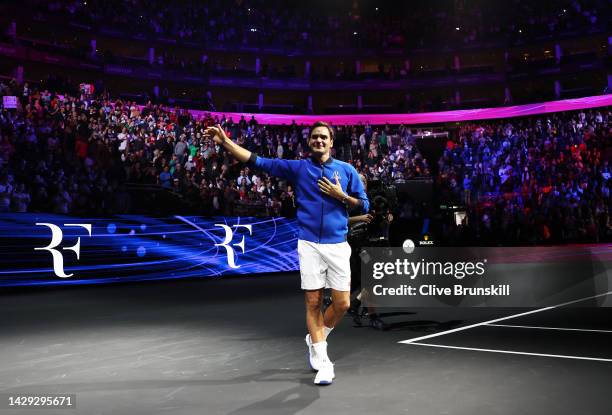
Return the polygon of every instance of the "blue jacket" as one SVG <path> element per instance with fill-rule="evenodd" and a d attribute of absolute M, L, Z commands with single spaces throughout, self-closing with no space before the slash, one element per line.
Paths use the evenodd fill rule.
<path fill-rule="evenodd" d="M 290 181 L 295 186 L 296 201 L 298 205 L 297 216 L 299 231 L 298 239 L 319 243 L 338 243 L 346 241 L 346 237 L 348 230 L 348 215 L 346 206 L 341 202 L 322 193 L 318 186 L 317 181 L 323 177 L 327 177 L 331 182 L 335 184 L 335 176 L 338 175 L 343 192 L 362 201 L 362 213 L 367 213 L 369 209 L 369 202 L 363 185 L 355 168 L 349 164 L 330 157 L 325 163 L 321 164 L 311 159 L 293 160 L 261 158 L 253 153 L 249 161 L 256 167 L 273 175 Z"/>

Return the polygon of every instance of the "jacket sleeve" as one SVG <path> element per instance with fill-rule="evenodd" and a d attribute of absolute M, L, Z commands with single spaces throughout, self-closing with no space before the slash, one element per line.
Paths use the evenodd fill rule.
<path fill-rule="evenodd" d="M 347 188 L 347 192 L 349 195 L 358 199 L 361 201 L 361 209 L 362 213 L 367 213 L 369 210 L 369 200 L 362 182 L 357 171 L 353 166 L 349 166 L 349 180 Z"/>
<path fill-rule="evenodd" d="M 286 179 L 291 181 L 296 178 L 298 172 L 299 160 L 272 159 L 260 157 L 253 153 L 252 152 L 249 161 L 248 161 L 250 165 L 262 170 L 274 176 Z"/>

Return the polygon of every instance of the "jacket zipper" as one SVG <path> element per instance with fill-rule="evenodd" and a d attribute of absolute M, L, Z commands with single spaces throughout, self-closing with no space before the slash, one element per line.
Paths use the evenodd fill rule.
<path fill-rule="evenodd" d="M 318 238 L 319 243 L 321 243 L 321 238 L 323 221 L 324 207 L 324 200 L 322 192 L 319 191 L 319 192 L 321 199 L 321 216 L 319 233 Z M 321 164 L 321 177 L 320 179 L 322 180 L 324 176 L 324 164 Z"/>

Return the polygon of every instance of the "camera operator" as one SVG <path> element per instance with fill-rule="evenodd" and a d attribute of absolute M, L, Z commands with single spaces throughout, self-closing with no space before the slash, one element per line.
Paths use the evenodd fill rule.
<path fill-rule="evenodd" d="M 386 329 L 386 324 L 380 320 L 373 306 L 368 304 L 367 299 L 368 293 L 366 289 L 361 287 L 361 262 L 360 253 L 364 247 L 380 247 L 389 246 L 389 228 L 393 219 L 387 199 L 383 196 L 377 195 L 372 199 L 371 210 L 365 215 L 349 216 L 349 228 L 348 241 L 352 249 L 351 260 L 351 306 L 349 310 L 357 324 L 361 325 L 361 318 L 367 315 L 370 319 L 370 326 L 380 329 Z M 359 175 L 367 192 L 368 188 L 365 176 Z M 359 310 L 363 304 L 363 310 Z"/>

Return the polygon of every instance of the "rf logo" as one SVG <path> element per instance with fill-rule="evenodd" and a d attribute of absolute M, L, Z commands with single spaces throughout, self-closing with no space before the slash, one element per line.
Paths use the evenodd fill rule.
<path fill-rule="evenodd" d="M 35 251 L 41 250 L 50 252 L 52 254 L 54 271 L 56 275 L 61 278 L 68 278 L 75 274 L 65 274 L 64 269 L 64 258 L 62 252 L 54 249 L 60 245 L 63 239 L 63 233 L 60 227 L 51 223 L 36 223 L 36 226 L 46 226 L 50 228 L 52 233 L 51 243 L 45 247 L 34 248 Z M 62 250 L 69 250 L 76 253 L 77 261 L 80 257 L 80 236 L 75 245 L 70 247 L 63 247 Z M 91 237 L 92 228 L 92 224 L 63 224 L 67 227 L 81 227 L 87 230 L 89 236 Z"/>
<path fill-rule="evenodd" d="M 223 228 L 225 231 L 225 237 L 222 243 L 216 244 L 214 246 L 221 246 L 225 248 L 227 253 L 228 264 L 230 268 L 236 269 L 241 266 L 235 264 L 235 252 L 232 246 L 241 248 L 243 254 L 245 251 L 245 239 L 243 235 L 241 242 L 236 244 L 228 245 L 233 239 L 233 231 L 231 227 L 227 225 L 223 224 L 215 224 L 215 226 Z M 244 228 L 248 230 L 250 235 L 252 235 L 252 224 L 246 225 L 233 225 L 233 228 Z"/>

